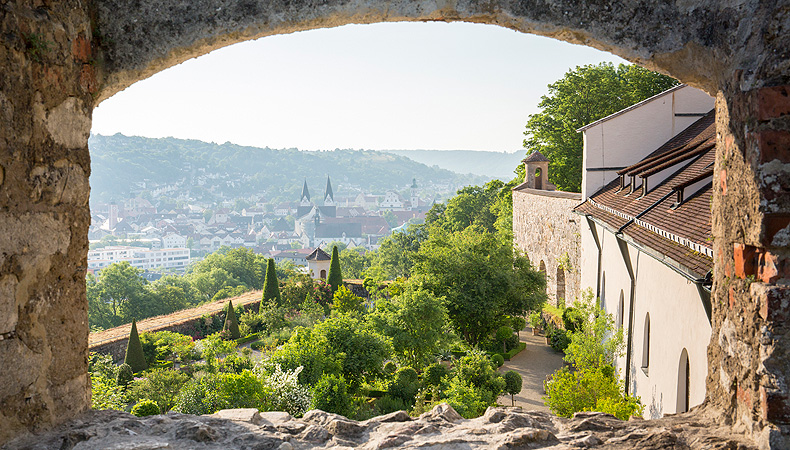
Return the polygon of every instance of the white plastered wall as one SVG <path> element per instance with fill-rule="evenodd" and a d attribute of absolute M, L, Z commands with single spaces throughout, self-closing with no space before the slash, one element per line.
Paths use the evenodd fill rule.
<path fill-rule="evenodd" d="M 645 418 L 658 418 L 664 414 L 677 412 L 678 371 L 682 349 L 688 351 L 690 372 L 689 407 L 702 404 L 705 398 L 705 379 L 707 375 L 707 348 L 711 334 L 711 327 L 696 285 L 672 269 L 628 243 L 627 248 L 636 275 L 629 392 L 640 396 L 645 409 Z M 621 290 L 624 298 L 622 311 L 624 336 L 627 342 L 630 310 L 631 280 L 614 233 L 593 222 L 602 244 L 601 277 L 606 279 L 601 287 L 602 307 L 617 320 Z M 597 249 L 587 220 L 582 220 L 581 288 L 596 291 L 597 275 Z M 647 373 L 641 369 L 645 316 L 650 313 L 651 333 L 650 355 Z M 619 375 L 624 380 L 627 359 L 624 355 L 615 362 Z"/>
<path fill-rule="evenodd" d="M 700 118 L 699 115 L 688 116 L 684 114 L 704 114 L 713 109 L 714 99 L 701 91 L 686 85 L 663 94 L 660 94 L 634 107 L 606 118 L 583 130 L 584 151 L 583 155 L 582 198 L 585 199 L 616 178 L 616 170 L 596 171 L 589 169 L 623 167 L 635 164 Z"/>

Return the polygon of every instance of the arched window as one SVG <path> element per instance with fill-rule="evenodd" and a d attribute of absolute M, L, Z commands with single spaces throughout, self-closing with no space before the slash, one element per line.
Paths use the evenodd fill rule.
<path fill-rule="evenodd" d="M 556 274 L 557 279 L 556 292 L 557 306 L 559 307 L 565 304 L 565 277 L 563 268 L 559 265 L 557 268 L 557 276 Z"/>
<path fill-rule="evenodd" d="M 535 189 L 543 189 L 542 182 L 542 172 L 540 168 L 536 168 L 534 176 L 535 176 Z"/>
<path fill-rule="evenodd" d="M 684 348 L 681 353 L 679 362 L 678 371 L 677 394 L 677 405 L 676 412 L 680 413 L 689 411 L 690 399 L 690 370 L 688 354 L 687 350 Z"/>
<path fill-rule="evenodd" d="M 321 270 L 320 273 L 320 278 L 322 279 L 326 279 L 327 274 L 326 270 Z"/>
<path fill-rule="evenodd" d="M 650 339 L 650 322 L 649 313 L 647 313 L 645 319 L 643 338 L 642 364 L 642 369 L 647 370 L 649 366 Z"/>
<path fill-rule="evenodd" d="M 623 328 L 624 316 L 624 293 L 622 289 L 620 292 L 619 302 L 617 312 L 617 325 L 618 329 L 622 329 Z"/>

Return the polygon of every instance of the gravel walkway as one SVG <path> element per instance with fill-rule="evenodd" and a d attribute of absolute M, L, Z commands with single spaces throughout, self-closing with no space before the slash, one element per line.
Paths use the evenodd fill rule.
<path fill-rule="evenodd" d="M 545 343 L 544 335 L 532 336 L 532 329 L 528 327 L 520 332 L 521 341 L 526 343 L 526 348 L 512 359 L 508 361 L 498 370 L 503 373 L 513 369 L 522 376 L 522 390 L 515 398 L 515 404 L 527 411 L 533 410 L 549 412 L 549 408 L 545 406 L 541 397 L 544 395 L 543 382 L 547 377 L 563 365 L 563 354 L 554 350 Z M 510 395 L 507 394 L 499 398 L 499 404 L 508 406 L 512 405 Z"/>

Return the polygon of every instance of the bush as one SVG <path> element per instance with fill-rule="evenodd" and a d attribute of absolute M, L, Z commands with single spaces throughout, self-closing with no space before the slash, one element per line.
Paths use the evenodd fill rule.
<path fill-rule="evenodd" d="M 554 373 L 550 380 L 543 384 L 547 394 L 544 399 L 552 412 L 563 417 L 571 417 L 576 411 L 597 411 L 601 408 L 605 408 L 608 412 L 623 420 L 627 420 L 631 415 L 641 414 L 643 408 L 638 397 L 625 396 L 621 393 L 623 389 L 615 372 L 611 366 L 606 365 L 598 367 L 589 367 L 578 369 L 572 372 L 566 366 Z"/>
<path fill-rule="evenodd" d="M 376 414 L 381 415 L 391 413 L 397 411 L 408 411 L 409 407 L 401 398 L 388 395 L 386 395 L 376 400 L 375 405 Z"/>
<path fill-rule="evenodd" d="M 131 414 L 138 417 L 142 417 L 160 414 L 160 410 L 156 402 L 147 399 L 143 399 L 136 404 L 131 410 Z"/>
<path fill-rule="evenodd" d="M 491 400 L 489 395 L 485 394 L 482 389 L 458 377 L 452 377 L 445 392 L 447 397 L 446 402 L 451 406 L 463 417 L 469 419 L 481 416 L 489 406 L 493 406 L 496 402 Z"/>
<path fill-rule="evenodd" d="M 352 411 L 352 402 L 351 397 L 348 393 L 347 385 L 342 375 L 329 374 L 322 377 L 314 387 L 313 392 L 312 406 L 313 408 L 342 415 L 348 417 Z"/>
<path fill-rule="evenodd" d="M 442 379 L 450 373 L 449 369 L 445 365 L 438 363 L 434 363 L 427 367 L 424 373 L 424 380 L 427 385 L 434 386 L 440 386 Z"/>
<path fill-rule="evenodd" d="M 518 346 L 509 351 L 504 355 L 506 361 L 507 360 L 511 360 L 514 356 L 522 351 L 526 348 L 526 343 L 522 342 L 520 342 Z"/>
<path fill-rule="evenodd" d="M 257 370 L 264 386 L 270 390 L 270 406 L 273 410 L 280 411 L 285 411 L 295 417 L 301 417 L 307 411 L 310 406 L 312 398 L 309 390 L 298 383 L 298 376 L 302 369 L 302 366 L 292 371 L 283 371 L 279 365 L 275 365 L 270 374 L 264 374 Z"/>
<path fill-rule="evenodd" d="M 220 372 L 233 373 L 240 373 L 246 370 L 253 370 L 254 365 L 250 358 L 236 353 L 231 353 L 219 362 L 218 369 Z"/>
<path fill-rule="evenodd" d="M 398 370 L 397 365 L 392 361 L 387 361 L 384 365 L 383 370 L 385 374 L 392 375 Z"/>
<path fill-rule="evenodd" d="M 134 374 L 130 365 L 125 363 L 119 366 L 118 368 L 116 381 L 118 386 L 125 388 L 134 378 Z"/>
<path fill-rule="evenodd" d="M 529 320 L 530 326 L 534 329 L 542 329 L 545 325 L 542 315 L 540 311 L 533 311 L 529 316 Z"/>
<path fill-rule="evenodd" d="M 99 410 L 113 409 L 124 411 L 126 404 L 124 397 L 123 388 L 118 385 L 115 379 L 106 377 L 100 373 L 92 373 L 90 377 L 91 385 L 91 408 Z"/>
<path fill-rule="evenodd" d="M 128 340 L 124 363 L 129 365 L 134 373 L 143 371 L 148 368 L 148 365 L 145 358 L 136 325 L 136 321 L 133 320 L 130 333 Z"/>
<path fill-rule="evenodd" d="M 257 351 L 261 351 L 265 346 L 264 342 L 262 341 L 257 341 L 250 344 L 250 348 Z"/>
<path fill-rule="evenodd" d="M 552 348 L 560 352 L 564 352 L 570 343 L 571 342 L 570 338 L 568 334 L 565 330 L 559 329 L 554 329 L 549 337 L 549 341 Z"/>
<path fill-rule="evenodd" d="M 244 371 L 240 374 L 230 373 L 206 373 L 187 383 L 175 398 L 173 411 L 197 415 L 210 414 L 222 409 L 241 408 L 255 408 L 263 410 L 269 409 L 268 404 L 270 392 L 263 384 L 261 380 L 250 371 Z"/>
<path fill-rule="evenodd" d="M 390 386 L 388 391 L 389 395 L 401 399 L 406 404 L 411 406 L 414 402 L 414 398 L 419 389 L 418 376 L 417 372 L 412 367 L 404 367 L 396 371 L 395 380 Z"/>
<path fill-rule="evenodd" d="M 91 352 L 89 354 L 89 361 L 88 372 L 95 375 L 100 375 L 108 379 L 115 380 L 117 377 L 117 371 L 118 369 L 113 360 L 111 355 L 107 355 Z"/>
<path fill-rule="evenodd" d="M 501 354 L 494 354 L 491 358 L 492 362 L 497 368 L 502 366 L 504 363 L 504 356 Z"/>
<path fill-rule="evenodd" d="M 241 336 L 237 319 L 235 311 L 232 304 L 232 301 L 228 301 L 226 316 L 223 327 L 223 331 L 229 333 L 231 339 L 235 340 L 240 338 Z"/>
<path fill-rule="evenodd" d="M 585 320 L 583 312 L 573 307 L 568 307 L 563 311 L 562 316 L 563 323 L 566 331 L 572 333 L 578 330 L 581 330 L 584 324 Z"/>
<path fill-rule="evenodd" d="M 145 373 L 144 377 L 134 379 L 129 385 L 127 395 L 127 399 L 132 402 L 138 402 L 144 399 L 154 401 L 157 405 L 160 412 L 165 413 L 174 407 L 174 400 L 183 386 L 189 381 L 189 377 L 179 371 L 170 369 L 153 369 Z"/>

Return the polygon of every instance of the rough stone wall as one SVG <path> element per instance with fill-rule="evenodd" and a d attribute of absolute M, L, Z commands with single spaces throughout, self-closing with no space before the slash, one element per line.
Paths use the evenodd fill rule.
<path fill-rule="evenodd" d="M 787 321 L 790 314 L 790 185 L 790 85 L 761 86 L 746 79 L 747 73 L 737 72 L 728 89 L 717 96 L 717 154 L 714 183 L 713 226 L 715 256 L 713 300 L 714 330 L 709 352 L 708 400 L 730 410 L 732 423 L 748 432 L 761 433 L 761 441 L 776 448 L 787 448 L 790 444 L 786 439 L 790 434 L 790 351 Z M 784 84 L 789 81 L 790 74 L 784 69 L 781 74 Z"/>
<path fill-rule="evenodd" d="M 87 408 L 87 317 L 84 279 L 87 249 L 89 156 L 87 142 L 92 108 L 98 101 L 158 71 L 221 46 L 263 36 L 346 24 L 409 20 L 468 21 L 493 24 L 606 50 L 718 95 L 717 183 L 713 207 L 716 260 L 713 295 L 714 328 L 709 357 L 709 403 L 724 406 L 724 417 L 739 428 L 762 434 L 766 446 L 783 447 L 781 431 L 790 426 L 788 343 L 785 320 L 790 313 L 788 225 L 790 221 L 789 179 L 790 147 L 787 87 L 790 81 L 790 0 L 708 0 L 667 2 L 655 0 L 513 0 L 438 2 L 427 0 L 324 0 L 320 2 L 297 0 L 84 0 L 6 0 L 0 4 L 0 222 L 3 232 L 0 242 L 0 361 L 0 444 L 17 433 L 49 427 Z"/>
<path fill-rule="evenodd" d="M 80 1 L 10 1 L 0 2 L 0 231 L 0 412 L 0 444 L 24 430 L 41 430 L 88 409 L 90 394 L 87 373 L 88 332 L 85 284 L 87 239 L 90 160 L 87 146 L 96 84 L 92 64 L 91 27 L 86 4 Z"/>
<path fill-rule="evenodd" d="M 551 191 L 545 191 L 526 188 L 513 189 L 513 226 L 514 240 L 517 247 L 525 252 L 534 268 L 538 270 L 540 261 L 544 261 L 546 268 L 547 294 L 551 303 L 557 306 L 557 271 L 559 266 L 563 267 L 565 278 L 565 304 L 569 305 L 579 297 L 580 281 L 580 217 L 571 212 L 574 206 L 578 205 L 581 200 L 580 194 Z"/>

